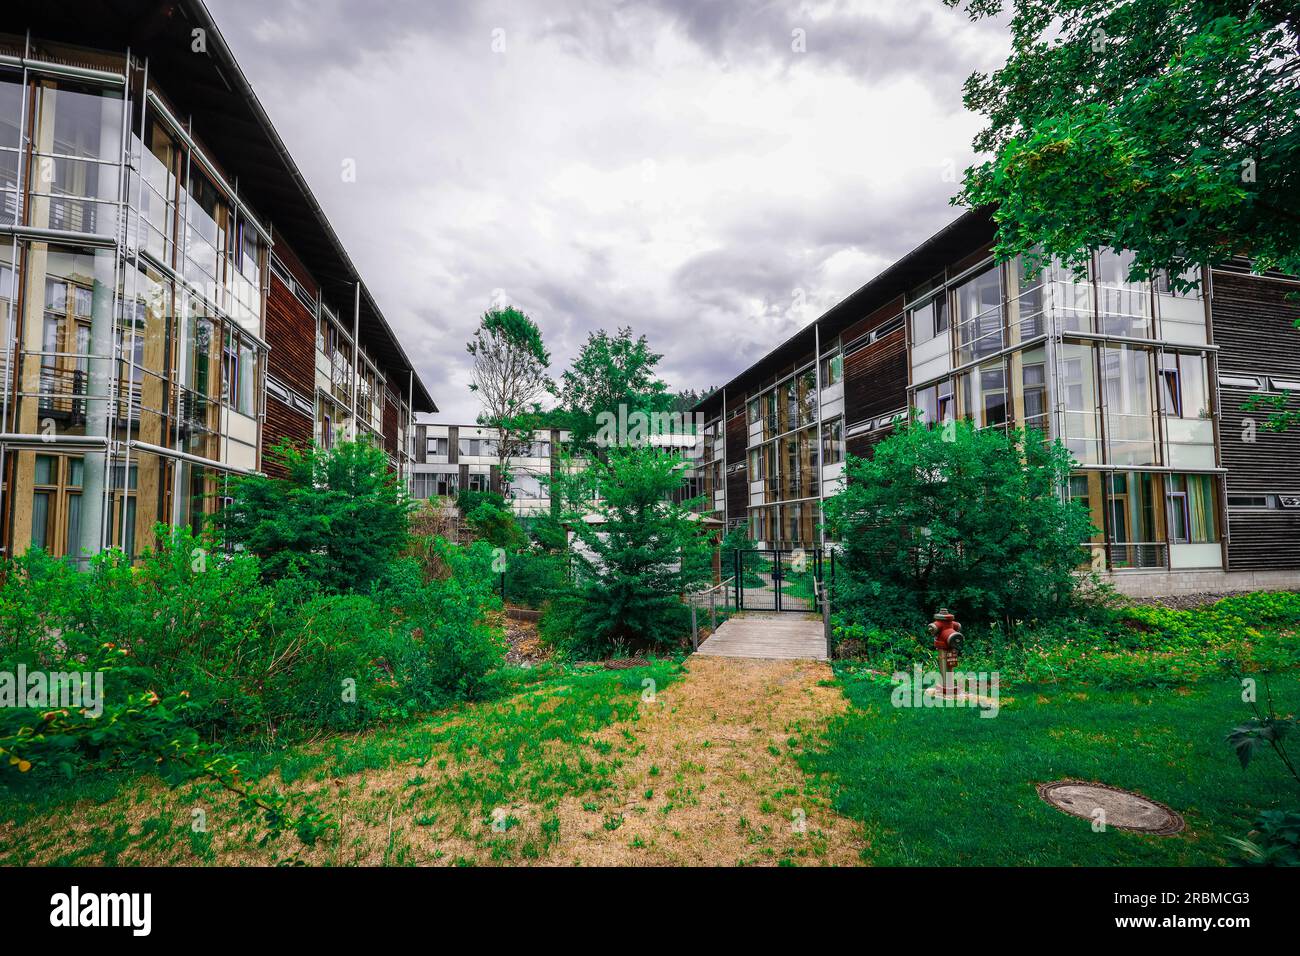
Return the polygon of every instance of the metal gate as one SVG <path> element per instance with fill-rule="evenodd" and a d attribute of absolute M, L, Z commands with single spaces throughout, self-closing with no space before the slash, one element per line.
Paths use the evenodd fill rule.
<path fill-rule="evenodd" d="M 826 572 L 833 576 L 833 553 L 827 560 L 821 549 L 737 549 L 732 552 L 732 570 L 736 609 L 812 613 L 821 611 L 821 601 L 814 581 L 826 584 Z"/>

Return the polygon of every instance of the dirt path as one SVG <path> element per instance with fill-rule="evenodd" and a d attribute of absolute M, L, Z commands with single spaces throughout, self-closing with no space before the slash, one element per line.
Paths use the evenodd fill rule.
<path fill-rule="evenodd" d="M 818 685 L 832 676 L 825 662 L 708 658 L 696 656 L 688 662 L 688 674 L 643 704 L 641 719 L 631 726 L 636 740 L 615 777 L 615 787 L 596 804 L 575 799 L 564 800 L 559 807 L 560 839 L 548 855 L 548 863 L 592 865 L 772 865 L 779 863 L 857 865 L 862 843 L 856 824 L 831 812 L 825 795 L 815 792 L 794 759 L 805 738 L 847 705 L 838 689 Z M 625 728 L 617 725 L 604 732 L 605 739 L 616 740 Z"/>

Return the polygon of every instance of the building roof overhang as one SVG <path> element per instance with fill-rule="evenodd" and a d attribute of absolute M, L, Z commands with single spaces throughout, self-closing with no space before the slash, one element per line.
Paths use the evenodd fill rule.
<path fill-rule="evenodd" d="M 967 211 L 790 337 L 694 407 L 695 411 L 711 419 L 722 412 L 724 391 L 734 397 L 751 389 L 790 366 L 793 355 L 812 354 L 818 335 L 823 342 L 832 340 L 852 324 L 942 272 L 950 265 L 992 239 L 996 231 L 990 207 Z"/>

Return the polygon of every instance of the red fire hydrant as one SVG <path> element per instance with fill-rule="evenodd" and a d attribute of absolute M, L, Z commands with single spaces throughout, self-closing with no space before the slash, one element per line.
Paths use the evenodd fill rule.
<path fill-rule="evenodd" d="M 958 661 L 958 650 L 963 638 L 960 624 L 946 608 L 940 608 L 927 628 L 928 632 L 933 636 L 933 642 L 938 654 L 942 687 L 941 692 L 946 696 L 955 696 L 956 690 L 954 676 Z"/>

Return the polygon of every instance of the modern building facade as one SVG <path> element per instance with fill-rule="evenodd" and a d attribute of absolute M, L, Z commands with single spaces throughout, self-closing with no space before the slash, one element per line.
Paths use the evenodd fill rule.
<path fill-rule="evenodd" d="M 437 410 L 200 1 L 81 3 L 10 3 L 0 14 L 0 413 L 0 549 L 17 555 L 34 546 L 79 561 L 111 545 L 135 555 L 153 543 L 156 522 L 198 527 L 219 505 L 229 476 L 276 469 L 267 451 L 277 444 L 369 435 L 386 449 L 394 470 L 410 469 L 408 433 L 415 412 Z"/>
<path fill-rule="evenodd" d="M 507 458 L 508 481 L 502 478 L 499 453 L 500 434 L 497 429 L 484 426 L 429 423 L 418 423 L 415 427 L 414 459 L 411 466 L 411 494 L 418 499 L 455 496 L 459 490 L 496 491 L 507 497 L 518 516 L 527 516 L 548 513 L 551 506 L 549 488 L 544 479 L 560 468 L 561 454 L 570 442 L 570 432 L 559 429 L 537 429 L 527 441 L 518 443 Z"/>
<path fill-rule="evenodd" d="M 1094 256 L 1084 279 L 1056 266 L 1035 270 L 1019 260 L 1001 265 L 992 257 L 994 226 L 986 211 L 969 211 L 699 404 L 710 440 L 697 470 L 718 515 L 770 548 L 822 544 L 821 501 L 840 487 L 845 454 L 866 455 L 911 408 L 929 423 L 964 417 L 981 427 L 1034 429 L 1065 444 L 1078 463 L 1063 493 L 1084 501 L 1099 532 L 1083 545 L 1085 561 L 1131 593 L 1300 584 L 1300 434 L 1268 432 L 1242 405 L 1250 393 L 1300 390 L 1300 331 L 1293 326 L 1298 310 L 1285 296 L 1300 287 L 1292 276 L 1252 276 L 1242 261 L 1205 269 L 1195 293 L 1178 292 L 1167 276 L 1153 283 L 1128 282 L 1129 256 L 1107 252 Z"/>

